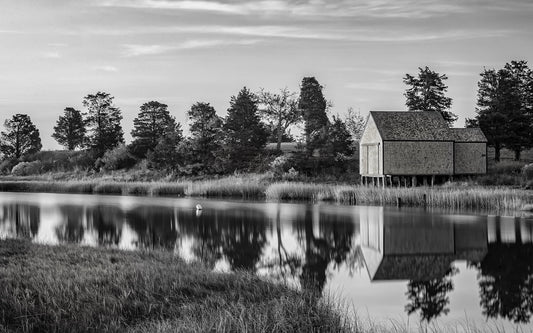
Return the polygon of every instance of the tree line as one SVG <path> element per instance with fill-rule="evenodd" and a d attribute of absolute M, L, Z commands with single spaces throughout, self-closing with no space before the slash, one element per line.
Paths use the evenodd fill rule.
<path fill-rule="evenodd" d="M 244 87 L 236 95 L 231 97 L 226 117 L 220 117 L 208 102 L 194 103 L 187 112 L 190 136 L 185 137 L 181 125 L 170 112 L 167 105 L 157 101 L 150 101 L 141 105 L 133 124 L 131 144 L 125 145 L 121 110 L 115 105 L 113 96 L 105 92 L 86 95 L 83 100 L 84 112 L 67 106 L 57 120 L 52 137 L 67 150 L 82 150 L 93 158 L 95 168 L 117 169 L 130 167 L 142 160 L 146 160 L 150 168 L 186 174 L 219 174 L 240 171 L 254 171 L 280 154 L 282 141 L 295 141 L 290 132 L 290 126 L 301 124 L 305 127 L 306 147 L 298 156 L 299 160 L 335 158 L 336 153 L 345 156 L 353 155 L 354 146 L 352 136 L 345 121 L 336 115 L 331 122 L 327 116 L 328 103 L 323 95 L 323 88 L 314 77 L 305 77 L 302 82 L 299 96 L 285 88 L 277 92 L 269 92 L 263 89 L 255 93 Z M 5 159 L 18 160 L 39 151 L 42 147 L 39 132 L 27 114 L 17 114 L 5 121 L 5 130 L 1 134 L 0 151 Z M 277 145 L 274 151 L 264 149 L 269 141 Z M 362 116 L 358 121 L 363 122 Z"/>
<path fill-rule="evenodd" d="M 220 174 L 238 171 L 262 171 L 267 163 L 285 172 L 290 167 L 307 174 L 328 170 L 344 171 L 357 169 L 355 151 L 366 120 L 350 108 L 345 118 L 327 115 L 331 105 L 323 95 L 323 86 L 313 77 L 303 77 L 298 94 L 282 88 L 279 92 L 270 92 L 263 89 L 255 93 L 244 87 L 236 95 L 231 97 L 226 117 L 220 117 L 208 102 L 196 102 L 187 112 L 190 136 L 184 137 L 181 125 L 170 112 L 167 105 L 157 101 L 149 101 L 140 106 L 137 117 L 133 120 L 132 143 L 125 145 L 121 110 L 115 105 L 113 96 L 103 91 L 83 97 L 84 112 L 67 106 L 54 127 L 53 138 L 68 150 L 83 149 L 94 161 L 94 168 L 116 169 L 129 167 L 144 159 L 152 169 L 168 170 L 182 174 Z M 467 127 L 480 127 L 488 138 L 489 144 L 495 148 L 497 162 L 502 148 L 507 148 L 515 152 L 515 158 L 519 160 L 521 151 L 533 147 L 533 72 L 524 61 L 512 61 L 500 69 L 484 69 L 480 76 L 475 117 L 466 121 Z M 459 118 L 450 111 L 452 100 L 447 94 L 446 76 L 424 66 L 414 75 L 406 74 L 403 80 L 407 87 L 404 94 L 408 111 L 440 112 L 450 126 Z M 0 149 L 3 159 L 17 160 L 37 152 L 42 148 L 39 131 L 27 114 L 16 114 L 4 124 L 5 130 L 0 133 Z M 290 132 L 291 126 L 303 124 L 304 145 L 289 158 L 281 155 L 281 142 L 294 140 Z M 265 150 L 268 141 L 277 144 L 274 152 Z"/>

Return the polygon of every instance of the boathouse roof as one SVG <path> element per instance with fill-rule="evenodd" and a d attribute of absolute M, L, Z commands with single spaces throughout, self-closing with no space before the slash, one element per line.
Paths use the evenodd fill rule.
<path fill-rule="evenodd" d="M 447 124 L 439 112 L 403 111 L 369 111 L 372 116 L 380 134 L 383 140 L 410 141 L 408 140 L 425 141 L 454 141 L 447 125 Z"/>
<path fill-rule="evenodd" d="M 484 134 L 481 130 L 480 128 L 452 128 L 450 129 L 454 136 L 456 142 L 487 142 L 487 139 Z"/>

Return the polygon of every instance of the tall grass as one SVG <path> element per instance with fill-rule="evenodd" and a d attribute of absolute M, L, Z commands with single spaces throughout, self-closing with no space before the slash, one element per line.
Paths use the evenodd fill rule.
<path fill-rule="evenodd" d="M 297 183 L 274 183 L 266 189 L 266 199 L 275 201 L 286 200 L 305 200 L 324 201 L 329 200 L 345 204 L 395 205 L 401 200 L 402 205 L 415 206 L 424 206 L 441 208 L 462 209 L 518 210 L 528 203 L 533 203 L 533 193 L 528 191 L 499 187 L 492 188 L 478 187 L 426 187 L 404 188 L 387 188 L 355 186 Z"/>
<path fill-rule="evenodd" d="M 32 244 L 26 241 L 5 240 L 0 242 L 0 260 L 2 264 L 2 287 L 0 291 L 0 331 L 35 332 L 121 332 L 129 330 L 136 332 L 167 331 L 212 332 L 353 332 L 348 320 L 338 313 L 327 303 L 318 300 L 315 296 L 296 291 L 282 285 L 269 283 L 255 276 L 243 272 L 230 274 L 214 273 L 200 266 L 185 263 L 170 252 L 132 252 L 104 249 L 70 246 L 60 246 L 56 247 Z"/>
<path fill-rule="evenodd" d="M 247 178 L 243 177 L 233 176 L 219 179 L 202 181 L 198 181 L 190 183 L 185 194 L 191 196 L 214 197 L 230 197 L 248 199 L 255 199 L 264 198 L 267 185 L 260 177 L 253 177 Z"/>
<path fill-rule="evenodd" d="M 167 182 L 121 182 L 97 180 L 90 180 L 88 181 L 0 181 L 0 191 L 7 192 L 38 192 L 61 193 L 103 194 L 116 194 L 165 196 L 166 195 L 183 196 L 189 183 Z"/>

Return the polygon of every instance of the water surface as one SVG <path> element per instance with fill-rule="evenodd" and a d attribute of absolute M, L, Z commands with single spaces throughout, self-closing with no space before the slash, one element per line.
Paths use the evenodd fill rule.
<path fill-rule="evenodd" d="M 530 322 L 533 311 L 533 219 L 525 217 L 507 217 L 468 213 L 447 213 L 408 208 L 379 207 L 226 201 L 217 200 L 54 194 L 0 193 L 0 238 L 26 238 L 38 243 L 55 244 L 65 243 L 126 249 L 153 248 L 171 251 L 187 260 L 200 261 L 212 269 L 222 271 L 249 270 L 270 278 L 286 281 L 295 287 L 332 294 L 352 305 L 361 317 L 370 317 L 384 323 L 399 323 L 416 331 L 421 323 L 433 327 L 451 327 L 459 331 L 467 324 L 493 331 L 503 327 L 509 331 L 532 332 L 533 327 Z M 200 212 L 194 208 L 199 202 L 203 208 Z"/>

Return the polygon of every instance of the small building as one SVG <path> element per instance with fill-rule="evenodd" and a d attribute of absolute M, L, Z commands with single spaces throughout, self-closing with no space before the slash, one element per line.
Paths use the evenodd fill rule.
<path fill-rule="evenodd" d="M 384 185 L 396 178 L 416 186 L 417 180 L 434 180 L 435 176 L 472 175 L 486 173 L 487 161 L 487 139 L 479 128 L 469 128 L 453 129 L 449 127 L 439 112 L 408 112 L 404 111 L 396 112 L 371 111 L 360 141 L 360 173 L 366 183 L 370 179 Z"/>

